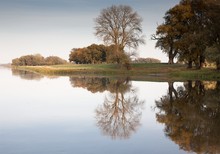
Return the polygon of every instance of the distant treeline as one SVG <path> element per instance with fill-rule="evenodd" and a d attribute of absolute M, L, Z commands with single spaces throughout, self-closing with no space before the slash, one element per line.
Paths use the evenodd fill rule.
<path fill-rule="evenodd" d="M 49 65 L 53 65 L 66 64 L 67 62 L 67 61 L 59 57 L 55 56 L 50 56 L 45 58 L 39 54 L 35 54 L 37 55 L 28 55 L 22 56 L 19 58 L 13 59 L 12 61 L 12 65 L 19 66 L 32 66 Z"/>
<path fill-rule="evenodd" d="M 162 62 L 158 59 L 152 58 L 138 58 L 134 60 L 133 59 L 132 63 L 160 63 Z"/>

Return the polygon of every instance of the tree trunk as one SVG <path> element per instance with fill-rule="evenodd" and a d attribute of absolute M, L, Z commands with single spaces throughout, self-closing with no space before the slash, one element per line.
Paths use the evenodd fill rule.
<path fill-rule="evenodd" d="M 220 91 L 220 81 L 217 81 L 215 90 Z"/>
<path fill-rule="evenodd" d="M 197 60 L 195 61 L 194 61 L 196 68 L 197 69 L 201 69 L 201 65 L 199 61 Z"/>
<path fill-rule="evenodd" d="M 174 59 L 177 53 L 178 53 L 176 49 L 173 54 L 173 49 L 171 47 L 169 54 L 169 59 L 168 64 L 174 64 Z"/>
<path fill-rule="evenodd" d="M 168 65 L 169 64 L 173 64 L 174 63 L 172 58 L 169 57 Z"/>
<path fill-rule="evenodd" d="M 220 60 L 219 58 L 216 62 L 217 71 L 218 70 L 220 70 Z"/>
<path fill-rule="evenodd" d="M 168 54 L 169 58 L 168 64 L 173 64 L 174 63 L 173 60 L 174 59 L 173 52 L 173 46 L 174 45 L 170 44 L 170 49 Z"/>
<path fill-rule="evenodd" d="M 204 86 L 201 81 L 197 80 L 196 82 L 195 80 L 195 85 L 197 92 L 198 95 L 203 95 L 205 93 Z"/>
<path fill-rule="evenodd" d="M 200 58 L 200 68 L 203 68 L 205 65 L 205 56 L 201 55 Z"/>
<path fill-rule="evenodd" d="M 177 97 L 178 99 L 178 94 L 173 85 L 175 83 L 173 82 L 168 82 L 169 87 L 168 88 L 169 93 L 170 97 L 170 100 L 173 100 L 173 93 L 176 99 Z"/>
<path fill-rule="evenodd" d="M 192 67 L 192 62 L 194 61 L 190 60 L 189 59 L 187 68 L 191 69 Z"/>
<path fill-rule="evenodd" d="M 174 54 L 169 54 L 169 59 L 168 64 L 174 64 L 174 57 L 176 56 L 175 52 Z"/>
<path fill-rule="evenodd" d="M 192 89 L 192 82 L 193 81 L 189 80 L 187 82 L 187 88 L 188 94 L 191 93 Z"/>

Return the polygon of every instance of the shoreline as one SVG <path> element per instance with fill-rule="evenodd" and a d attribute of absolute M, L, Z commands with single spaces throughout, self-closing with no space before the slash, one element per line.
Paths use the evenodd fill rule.
<path fill-rule="evenodd" d="M 68 64 L 62 65 L 40 66 L 12 66 L 13 69 L 15 69 L 34 72 L 40 74 L 48 76 L 95 76 L 118 77 L 127 77 L 134 78 L 147 81 L 150 80 L 170 80 L 174 81 L 197 80 L 220 80 L 220 72 L 212 68 L 203 68 L 199 70 L 193 69 L 187 69 L 185 65 L 181 64 L 175 64 L 171 65 L 166 63 L 147 63 L 143 64 L 137 63 L 135 64 L 131 64 L 132 68 L 131 70 L 127 70 L 123 67 L 116 64 Z"/>

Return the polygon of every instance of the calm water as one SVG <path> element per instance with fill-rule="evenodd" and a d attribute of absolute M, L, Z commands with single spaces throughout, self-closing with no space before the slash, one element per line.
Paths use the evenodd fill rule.
<path fill-rule="evenodd" d="M 189 81 L 183 83 L 177 82 L 173 83 L 161 82 L 148 82 L 130 81 L 129 78 L 113 79 L 92 77 L 88 78 L 82 77 L 46 77 L 27 72 L 0 68 L 0 153 L 5 154 L 158 154 L 205 153 L 220 153 L 220 83 L 215 81 L 211 82 Z"/>

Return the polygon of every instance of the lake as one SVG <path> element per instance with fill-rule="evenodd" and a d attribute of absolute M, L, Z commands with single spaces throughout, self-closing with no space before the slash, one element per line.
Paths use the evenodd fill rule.
<path fill-rule="evenodd" d="M 147 154 L 168 154 L 201 153 L 220 153 L 220 82 L 212 81 L 161 82 L 139 81 L 133 81 L 128 77 L 116 78 L 75 76 L 67 77 L 47 77 L 29 72 L 0 68 L 0 153 L 5 154 Z"/>

